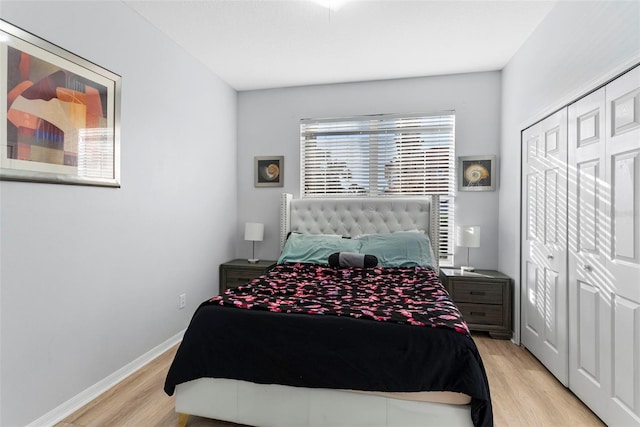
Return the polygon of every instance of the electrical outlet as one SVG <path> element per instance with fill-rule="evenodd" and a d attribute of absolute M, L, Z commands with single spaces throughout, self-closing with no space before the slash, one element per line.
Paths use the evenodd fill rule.
<path fill-rule="evenodd" d="M 179 309 L 181 309 L 185 308 L 186 302 L 186 294 L 184 293 L 179 295 Z"/>

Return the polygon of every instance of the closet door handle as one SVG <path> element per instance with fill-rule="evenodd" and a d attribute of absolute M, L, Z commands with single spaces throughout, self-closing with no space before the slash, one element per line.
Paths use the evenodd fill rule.
<path fill-rule="evenodd" d="M 592 271 L 592 267 L 590 265 L 586 264 L 584 264 L 583 269 L 584 270 L 588 272 L 591 272 Z"/>
<path fill-rule="evenodd" d="M 550 260 L 553 260 L 554 258 L 555 257 L 551 254 L 550 254 L 546 257 Z"/>

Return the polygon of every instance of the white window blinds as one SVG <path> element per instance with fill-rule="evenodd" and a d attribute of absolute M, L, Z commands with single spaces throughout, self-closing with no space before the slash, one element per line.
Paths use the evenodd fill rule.
<path fill-rule="evenodd" d="M 453 220 L 451 205 L 455 186 L 455 154 L 454 150 L 455 114 L 452 110 L 430 114 L 400 115 L 378 115 L 333 119 L 305 119 L 301 121 L 301 193 L 303 197 L 380 196 L 441 195 L 443 214 L 441 229 L 441 255 L 448 258 Z"/>

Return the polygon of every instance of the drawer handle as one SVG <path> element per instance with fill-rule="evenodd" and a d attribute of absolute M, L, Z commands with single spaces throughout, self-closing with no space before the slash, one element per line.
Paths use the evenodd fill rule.
<path fill-rule="evenodd" d="M 485 312 L 470 312 L 470 315 L 480 316 L 484 316 L 486 315 Z"/>
<path fill-rule="evenodd" d="M 470 291 L 470 294 L 473 295 L 478 295 L 482 296 L 486 294 L 485 293 L 484 291 Z"/>

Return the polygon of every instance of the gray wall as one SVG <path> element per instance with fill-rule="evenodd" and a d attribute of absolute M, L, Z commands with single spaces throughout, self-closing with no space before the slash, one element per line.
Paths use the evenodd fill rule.
<path fill-rule="evenodd" d="M 275 260 L 279 254 L 278 225 L 278 202 L 280 193 L 288 192 L 300 197 L 300 147 L 299 122 L 301 118 L 316 118 L 388 113 L 432 112 L 446 110 L 456 110 L 456 155 L 497 155 L 499 150 L 501 72 L 478 73 L 397 80 L 314 86 L 241 92 L 239 96 L 238 123 L 238 234 L 241 234 L 244 221 L 265 222 L 265 241 L 256 244 L 256 257 Z M 488 268 L 497 268 L 498 192 L 457 193 L 455 217 L 458 224 L 481 225 L 481 249 L 471 251 L 472 264 Z M 259 155 L 285 155 L 284 188 L 255 188 L 253 184 L 253 157 Z M 236 255 L 243 258 L 251 255 L 251 243 L 240 241 Z M 466 260 L 466 250 L 458 249 L 462 262 Z"/>
<path fill-rule="evenodd" d="M 499 200 L 499 268 L 514 278 L 517 291 L 520 285 L 520 158 L 521 152 L 520 131 L 588 91 L 593 89 L 640 60 L 640 1 L 612 1 L 584 2 L 560 1 L 503 70 L 501 146 L 500 153 L 502 159 L 501 168 L 502 183 Z M 519 333 L 519 310 L 516 304 L 514 324 Z M 516 292 L 515 297 L 518 303 L 520 294 Z"/>
<path fill-rule="evenodd" d="M 122 189 L 13 182 L 0 182 L 0 248 L 1 426 L 20 426 L 33 421 L 165 341 L 185 328 L 198 303 L 217 292 L 219 264 L 235 254 L 237 93 L 121 2 L 3 2 L 0 6 L 1 18 L 102 66 L 122 76 Z M 178 310 L 178 294 L 187 293 L 187 309 Z"/>

